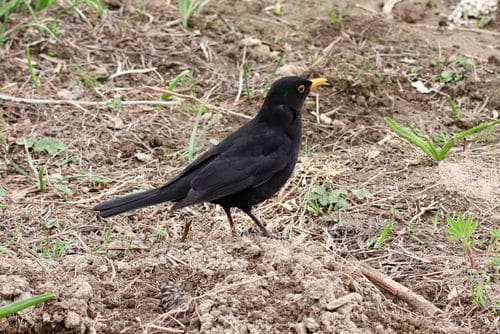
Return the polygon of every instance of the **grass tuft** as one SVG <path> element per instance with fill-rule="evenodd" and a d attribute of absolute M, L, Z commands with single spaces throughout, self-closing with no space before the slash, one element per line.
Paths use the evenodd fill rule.
<path fill-rule="evenodd" d="M 381 247 L 385 241 L 385 240 L 392 229 L 394 225 L 395 219 L 395 213 L 394 211 L 391 215 L 390 219 L 385 221 L 380 235 L 375 243 L 374 248 L 377 249 L 381 248 Z"/>
<path fill-rule="evenodd" d="M 182 27 L 186 29 L 188 26 L 188 22 L 189 18 L 193 15 L 198 15 L 201 11 L 204 6 L 210 1 L 208 0 L 178 0 L 179 13 L 180 15 Z"/>
<path fill-rule="evenodd" d="M 427 155 L 436 161 L 441 161 L 446 158 L 451 148 L 460 140 L 470 135 L 475 134 L 483 130 L 488 129 L 500 123 L 500 120 L 497 120 L 481 124 L 467 130 L 458 133 L 446 141 L 441 148 L 437 147 L 435 143 L 427 136 L 418 134 L 414 128 L 407 129 L 402 127 L 392 119 L 389 117 L 385 117 L 384 119 L 389 127 L 399 136 L 422 150 Z"/>
<path fill-rule="evenodd" d="M 473 220 L 473 215 L 469 214 L 466 220 L 462 214 L 463 213 L 458 213 L 457 220 L 448 215 L 446 217 L 448 224 L 444 227 L 445 231 L 449 233 L 448 239 L 460 241 L 466 258 L 470 264 L 472 269 L 476 268 L 474 257 L 472 251 L 474 244 L 472 237 L 473 232 L 475 231 L 478 225 L 478 222 Z"/>

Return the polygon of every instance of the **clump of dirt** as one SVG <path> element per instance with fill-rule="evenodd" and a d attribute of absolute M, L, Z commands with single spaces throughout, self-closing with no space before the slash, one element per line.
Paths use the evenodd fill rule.
<path fill-rule="evenodd" d="M 19 297 L 26 291 L 54 291 L 58 296 L 57 301 L 19 316 L 42 319 L 25 329 L 34 332 L 83 332 L 91 330 L 111 333 L 133 329 L 134 314 L 141 311 L 145 328 L 154 328 L 155 324 L 163 326 L 180 327 L 191 333 L 222 333 L 237 330 L 242 333 L 274 332 L 327 333 L 333 328 L 340 332 L 358 333 L 373 332 L 396 333 L 411 331 L 415 333 L 442 332 L 436 325 L 423 319 L 398 322 L 406 316 L 392 304 L 348 263 L 340 263 L 320 245 L 303 237 L 290 241 L 276 241 L 261 237 L 243 238 L 239 240 L 209 240 L 202 243 L 174 244 L 167 250 L 156 250 L 156 260 L 148 257 L 131 258 L 110 262 L 99 256 L 77 255 L 67 256 L 43 283 L 32 275 L 29 262 L 16 266 L 15 272 L 27 274 L 25 278 L 18 275 L 5 275 L 1 277 L 3 302 Z M 4 327 L 7 332 L 23 329 L 14 317 Z M 106 309 L 114 310 L 112 319 L 100 318 L 97 324 L 92 320 Z M 158 285 L 162 282 L 173 282 L 177 289 L 159 292 Z M 169 316 L 161 316 L 161 305 Z M 175 304 L 168 302 L 176 298 Z"/>
<path fill-rule="evenodd" d="M 500 173 L 496 165 L 489 167 L 469 161 L 462 161 L 460 162 L 444 162 L 439 165 L 440 182 L 446 185 L 449 191 L 462 193 L 484 201 L 489 202 L 493 205 L 500 196 L 500 190 L 497 186 L 500 182 Z"/>

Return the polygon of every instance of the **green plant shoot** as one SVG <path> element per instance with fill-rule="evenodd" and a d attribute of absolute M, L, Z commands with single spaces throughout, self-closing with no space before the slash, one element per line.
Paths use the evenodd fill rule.
<path fill-rule="evenodd" d="M 185 77 L 191 73 L 191 71 L 187 70 L 180 72 L 167 86 L 167 82 L 164 78 L 163 82 L 165 90 L 170 91 L 174 91 L 178 85 Z M 168 100 L 172 95 L 172 94 L 166 92 L 161 95 L 161 100 L 164 101 Z"/>
<path fill-rule="evenodd" d="M 379 249 L 383 244 L 388 235 L 392 229 L 393 225 L 394 226 L 396 212 L 392 212 L 391 216 L 389 220 L 385 220 L 383 228 L 380 235 L 377 240 L 374 246 L 375 249 Z"/>
<path fill-rule="evenodd" d="M 464 253 L 465 258 L 470 264 L 472 269 L 476 268 L 474 257 L 472 251 L 474 244 L 473 240 L 471 239 L 473 232 L 477 229 L 478 223 L 473 220 L 473 215 L 471 214 L 468 215 L 467 219 L 464 219 L 462 213 L 458 213 L 457 220 L 453 219 L 449 214 L 446 217 L 448 224 L 444 227 L 445 231 L 449 233 L 448 240 L 456 240 L 461 242 Z"/>
<path fill-rule="evenodd" d="M 458 108 L 450 96 L 447 96 L 447 101 L 452 111 L 452 112 L 456 118 L 460 119 L 461 118 L 461 114 Z"/>
<path fill-rule="evenodd" d="M 389 127 L 399 136 L 422 150 L 427 155 L 436 161 L 440 161 L 444 160 L 455 143 L 469 135 L 477 133 L 481 131 L 492 127 L 500 123 L 500 120 L 497 120 L 481 124 L 462 132 L 456 134 L 451 138 L 447 140 L 441 148 L 436 147 L 432 140 L 427 136 L 421 136 L 410 130 L 402 127 L 389 117 L 385 117 L 384 119 Z"/>
<path fill-rule="evenodd" d="M 198 15 L 203 7 L 210 1 L 208 0 L 178 0 L 179 11 L 181 20 L 182 27 L 186 29 L 188 25 L 188 21 L 191 16 L 194 15 Z"/>

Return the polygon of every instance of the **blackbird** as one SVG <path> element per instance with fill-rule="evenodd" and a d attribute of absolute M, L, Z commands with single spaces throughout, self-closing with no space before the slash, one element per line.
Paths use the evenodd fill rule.
<path fill-rule="evenodd" d="M 260 110 L 254 118 L 231 134 L 218 144 L 202 154 L 190 164 L 178 175 L 161 187 L 106 201 L 95 206 L 101 217 L 106 218 L 128 211 L 168 201 L 176 202 L 172 208 L 174 210 L 202 202 L 209 202 L 221 205 L 227 216 L 233 235 L 236 234 L 230 209 L 234 207 L 239 208 L 249 216 L 266 236 L 272 235 L 251 210 L 253 206 L 271 197 L 286 183 L 292 172 L 297 161 L 301 140 L 301 109 L 306 98 L 311 90 L 327 82 L 324 78 L 308 80 L 300 77 L 291 76 L 282 78 L 274 82 L 267 94 Z M 186 238 L 189 228 L 186 224 L 182 240 Z"/>

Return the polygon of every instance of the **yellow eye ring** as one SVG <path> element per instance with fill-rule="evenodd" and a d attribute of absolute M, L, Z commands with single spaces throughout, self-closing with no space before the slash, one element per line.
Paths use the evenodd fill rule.
<path fill-rule="evenodd" d="M 305 92 L 305 87 L 304 85 L 300 85 L 298 88 L 298 92 L 301 94 Z"/>

